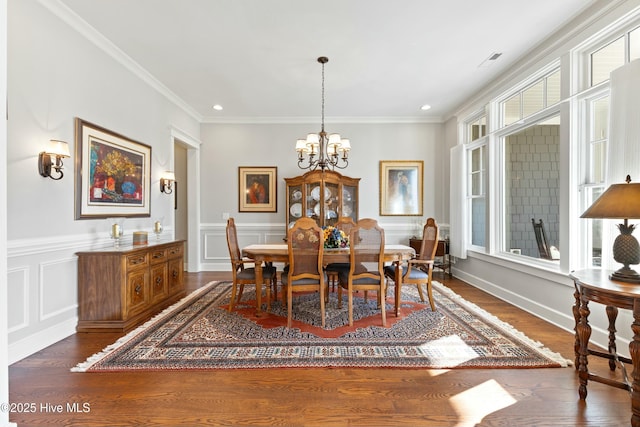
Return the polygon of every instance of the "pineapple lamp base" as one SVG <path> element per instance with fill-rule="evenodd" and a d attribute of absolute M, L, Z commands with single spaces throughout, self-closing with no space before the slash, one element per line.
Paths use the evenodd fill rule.
<path fill-rule="evenodd" d="M 640 263 L 640 246 L 632 233 L 634 229 L 634 225 L 629 225 L 626 218 L 623 224 L 617 225 L 621 233 L 615 240 L 613 247 L 613 259 L 624 266 L 610 275 L 610 279 L 630 283 L 640 283 L 640 275 L 629 266 Z"/>
<path fill-rule="evenodd" d="M 634 270 L 630 268 L 625 266 L 616 271 L 610 275 L 610 279 L 630 283 L 636 283 L 640 284 L 640 275 Z"/>

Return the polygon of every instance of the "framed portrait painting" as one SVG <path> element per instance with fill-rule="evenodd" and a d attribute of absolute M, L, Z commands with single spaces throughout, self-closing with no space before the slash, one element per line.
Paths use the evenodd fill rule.
<path fill-rule="evenodd" d="M 83 219 L 117 217 L 150 217 L 150 209 L 151 147 L 76 117 L 75 124 L 75 219 Z"/>
<path fill-rule="evenodd" d="M 277 189 L 276 185 L 277 179 L 277 167 L 239 167 L 239 212 L 277 212 Z"/>
<path fill-rule="evenodd" d="M 423 216 L 423 161 L 380 161 L 380 216 Z"/>

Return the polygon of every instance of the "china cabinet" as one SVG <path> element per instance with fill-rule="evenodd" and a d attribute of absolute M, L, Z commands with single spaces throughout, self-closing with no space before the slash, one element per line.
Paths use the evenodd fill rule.
<path fill-rule="evenodd" d="M 285 178 L 286 186 L 286 222 L 290 228 L 296 220 L 304 216 L 312 218 L 321 226 L 335 225 L 339 217 L 351 217 L 354 221 L 358 221 L 358 189 L 360 178 L 351 178 L 334 171 L 325 171 L 315 170 L 294 178 Z"/>

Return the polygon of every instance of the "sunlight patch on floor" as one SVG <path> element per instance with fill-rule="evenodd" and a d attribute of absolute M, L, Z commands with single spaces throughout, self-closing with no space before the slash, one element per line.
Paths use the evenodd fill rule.
<path fill-rule="evenodd" d="M 489 380 L 479 385 L 469 389 L 451 398 L 450 403 L 459 416 L 459 422 L 455 427 L 474 426 L 481 422 L 485 416 L 514 404 L 517 402 L 496 380 Z"/>
<path fill-rule="evenodd" d="M 443 364 L 451 365 L 453 363 L 459 365 L 476 358 L 480 356 L 457 335 L 452 335 L 432 341 L 420 345 L 421 350 L 425 352 L 428 357 L 434 361 L 434 365 L 438 365 L 437 361 L 443 361 Z"/>

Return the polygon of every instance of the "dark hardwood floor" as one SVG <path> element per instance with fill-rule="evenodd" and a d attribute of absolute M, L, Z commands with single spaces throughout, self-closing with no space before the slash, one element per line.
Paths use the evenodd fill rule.
<path fill-rule="evenodd" d="M 10 420 L 21 426 L 189 426 L 212 425 L 266 426 L 536 426 L 628 426 L 631 414 L 629 394 L 625 391 L 595 383 L 589 383 L 587 401 L 579 401 L 577 376 L 574 367 L 550 369 L 443 370 L 363 369 L 296 369 L 177 372 L 73 373 L 69 369 L 116 340 L 120 335 L 109 333 L 81 333 L 72 336 L 12 365 L 10 369 L 10 401 L 16 406 L 23 404 L 22 410 L 36 409 L 32 412 L 10 413 Z M 503 302 L 456 279 L 447 279 L 436 273 L 436 278 L 460 294 L 567 358 L 573 360 L 573 335 Z M 185 274 L 189 291 L 213 280 L 230 279 L 230 272 Z M 589 367 L 601 374 L 619 378 L 619 373 L 608 374 L 607 362 L 591 357 Z M 567 301 L 567 312 L 571 311 L 572 301 Z"/>

